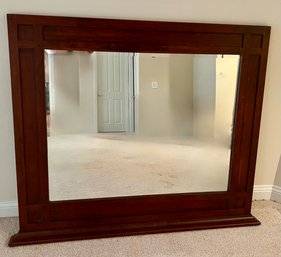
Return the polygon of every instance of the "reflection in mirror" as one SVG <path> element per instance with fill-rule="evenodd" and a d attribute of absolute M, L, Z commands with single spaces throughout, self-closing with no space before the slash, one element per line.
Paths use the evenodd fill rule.
<path fill-rule="evenodd" d="M 239 55 L 153 54 L 45 50 L 45 77 L 48 141 L 48 156 L 50 200 L 61 200 L 95 198 L 122 196 L 217 191 L 227 191 L 230 154 L 236 89 L 239 66 Z"/>

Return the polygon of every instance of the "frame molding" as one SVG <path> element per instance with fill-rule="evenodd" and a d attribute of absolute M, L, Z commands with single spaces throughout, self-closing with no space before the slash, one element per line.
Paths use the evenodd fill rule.
<path fill-rule="evenodd" d="M 11 237 L 9 244 L 11 246 L 79 239 L 199 229 L 255 225 L 261 224 L 250 212 L 252 195 L 265 76 L 270 31 L 270 27 L 258 26 L 206 24 L 100 19 L 40 16 L 8 14 L 8 25 L 14 119 L 20 229 L 19 233 Z M 191 193 L 104 198 L 95 199 L 49 202 L 47 148 L 47 137 L 45 111 L 44 70 L 44 49 L 102 51 L 213 54 L 236 54 L 241 55 L 238 91 L 237 95 L 230 165 L 229 185 L 227 192 Z"/>

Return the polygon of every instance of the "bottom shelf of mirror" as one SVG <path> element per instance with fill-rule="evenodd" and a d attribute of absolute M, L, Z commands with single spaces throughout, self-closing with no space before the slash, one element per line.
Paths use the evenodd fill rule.
<path fill-rule="evenodd" d="M 77 240 L 101 238 L 137 235 L 150 234 L 154 233 L 175 232 L 206 229 L 225 228 L 245 226 L 261 225 L 260 221 L 250 214 L 237 217 L 229 217 L 187 221 L 180 221 L 155 223 L 135 224 L 124 224 L 107 227 L 97 228 L 90 227 L 84 228 L 70 228 L 54 230 L 46 230 L 26 232 L 21 231 L 10 238 L 8 245 L 12 247 L 13 246 L 58 242 Z"/>

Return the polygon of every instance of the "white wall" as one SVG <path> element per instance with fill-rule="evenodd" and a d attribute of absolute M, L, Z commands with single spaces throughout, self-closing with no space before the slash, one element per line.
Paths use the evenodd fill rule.
<path fill-rule="evenodd" d="M 215 138 L 220 142 L 229 146 L 230 146 L 231 142 L 232 129 L 233 125 L 233 118 L 235 102 L 236 93 L 237 85 L 237 81 L 239 66 L 239 55 L 223 55 L 225 56 L 218 55 L 216 59 L 216 96 L 215 133 Z"/>
<path fill-rule="evenodd" d="M 281 0 L 262 1 L 250 0 L 246 1 L 242 0 L 231 1 L 219 0 L 207 1 L 187 0 L 153 0 L 149 1 L 131 0 L 116 1 L 112 0 L 88 0 L 72 1 L 62 0 L 58 1 L 50 0 L 27 0 L 23 1 L 13 0 L 6 1 L 2 0 L 0 4 L 0 68 L 1 72 L 0 95 L 0 115 L 1 119 L 0 140 L 0 201 L 12 201 L 16 199 L 15 164 L 11 94 L 8 48 L 6 14 L 11 13 L 40 14 L 94 17 L 138 19 L 176 21 L 245 24 L 272 25 L 272 30 L 265 94 L 258 154 L 255 184 L 260 185 L 272 185 L 274 180 L 281 152 L 281 78 L 280 74 L 281 60 L 281 14 Z"/>
<path fill-rule="evenodd" d="M 49 55 L 49 81 L 50 113 L 50 135 L 63 134 L 67 134 L 76 132 L 78 128 L 77 127 L 80 123 L 77 119 L 79 108 L 79 69 L 78 56 L 73 53 L 63 52 L 59 52 Z"/>
<path fill-rule="evenodd" d="M 150 54 L 139 54 L 139 106 L 138 110 L 139 116 L 139 126 L 137 129 L 139 136 L 183 136 L 192 135 L 192 124 L 193 120 L 192 105 L 192 55 Z M 152 88 L 152 82 L 158 82 L 158 88 Z"/>
<path fill-rule="evenodd" d="M 94 133 L 96 129 L 95 118 L 94 112 L 96 112 L 95 100 L 96 94 L 97 96 L 95 82 L 96 81 L 95 64 L 94 58 L 95 53 L 79 52 L 79 89 L 80 119 L 82 124 L 80 132 L 85 133 Z"/>
<path fill-rule="evenodd" d="M 49 54 L 49 84 L 50 94 L 50 135 L 85 133 L 94 133 L 94 114 L 95 109 L 94 98 L 94 76 L 93 59 L 91 54 L 87 52 L 79 52 L 75 51 L 71 52 L 61 51 L 56 51 L 56 52 Z"/>
<path fill-rule="evenodd" d="M 179 54 L 170 55 L 170 63 L 169 67 L 170 71 L 170 88 L 171 86 L 170 95 L 171 121 L 173 125 L 174 134 L 179 136 L 180 135 L 186 136 L 187 135 L 193 135 L 193 55 Z"/>
<path fill-rule="evenodd" d="M 278 163 L 277 172 L 275 177 L 274 184 L 275 185 L 279 187 L 281 187 L 281 155 Z"/>
<path fill-rule="evenodd" d="M 169 73 L 169 56 L 167 55 L 159 56 L 155 57 L 150 54 L 139 54 L 139 106 L 138 111 L 139 121 L 139 125 L 137 129 L 139 135 L 144 136 L 162 136 L 169 135 L 171 131 L 170 112 L 169 100 L 170 96 Z M 151 83 L 154 82 L 158 82 L 159 88 L 153 90 Z"/>
<path fill-rule="evenodd" d="M 194 115 L 193 124 L 193 135 L 197 137 L 212 138 L 214 137 L 215 119 L 216 95 L 216 55 L 194 55 L 193 60 L 193 117 Z"/>

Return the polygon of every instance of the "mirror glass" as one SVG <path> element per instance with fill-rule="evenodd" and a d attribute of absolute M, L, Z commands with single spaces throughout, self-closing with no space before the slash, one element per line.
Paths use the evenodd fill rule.
<path fill-rule="evenodd" d="M 233 122 L 239 65 L 239 55 L 173 54 L 98 52 L 52 50 L 45 50 L 45 86 L 48 152 L 49 188 L 50 200 L 86 199 L 122 196 L 164 194 L 194 192 L 227 191 Z"/>

